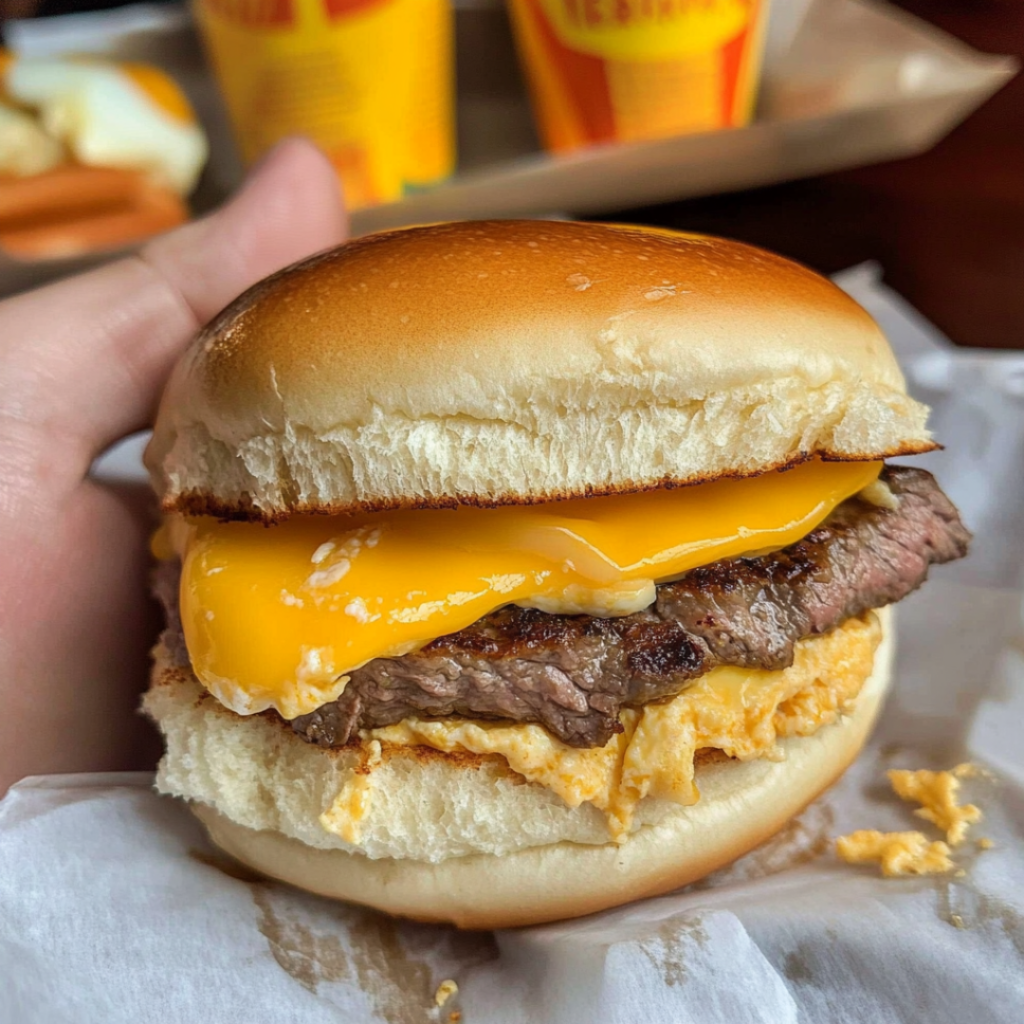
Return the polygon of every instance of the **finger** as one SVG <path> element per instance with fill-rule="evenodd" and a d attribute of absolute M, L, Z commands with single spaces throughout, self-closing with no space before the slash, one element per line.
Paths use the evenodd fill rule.
<path fill-rule="evenodd" d="M 303 256 L 343 240 L 345 220 L 336 174 L 324 157 L 309 144 L 295 139 L 281 145 L 252 173 L 240 193 L 219 212 L 150 243 L 139 255 L 0 304 L 0 446 L 24 464 L 5 469 L 32 473 L 37 440 L 77 474 L 84 474 L 93 458 L 115 440 L 148 424 L 171 365 L 200 325 L 256 280 Z"/>
<path fill-rule="evenodd" d="M 269 274 L 305 256 L 345 240 L 347 223 L 336 172 L 320 151 L 303 139 L 291 139 L 279 145 L 252 171 L 241 194 L 218 214 L 160 238 L 142 250 L 142 257 L 164 281 L 176 288 L 199 325 L 206 322 L 244 289 Z"/>

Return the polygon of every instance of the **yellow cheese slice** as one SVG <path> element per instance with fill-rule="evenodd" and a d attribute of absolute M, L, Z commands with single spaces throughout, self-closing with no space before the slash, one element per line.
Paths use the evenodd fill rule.
<path fill-rule="evenodd" d="M 504 604 L 516 603 L 564 614 L 626 615 L 652 603 L 655 585 L 715 560 L 779 549 L 803 537 L 841 502 L 875 481 L 883 464 L 808 462 L 786 472 L 641 493 L 492 509 L 416 510 L 343 517 L 300 515 L 272 527 L 249 523 L 222 523 L 208 517 L 175 521 L 153 549 L 172 549 L 184 559 L 180 595 L 184 633 L 195 674 L 222 704 L 243 715 L 273 708 L 289 719 L 312 711 L 342 694 L 350 672 L 374 658 L 400 655 L 465 627 Z"/>

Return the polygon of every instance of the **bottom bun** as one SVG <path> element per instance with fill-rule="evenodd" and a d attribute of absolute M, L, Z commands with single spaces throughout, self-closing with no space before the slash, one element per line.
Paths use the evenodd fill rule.
<path fill-rule="evenodd" d="M 699 766 L 700 801 L 641 828 L 625 844 L 590 845 L 564 842 L 521 849 L 501 855 L 482 854 L 449 858 L 438 863 L 394 858 L 373 859 L 339 849 L 317 849 L 275 831 L 259 831 L 237 824 L 205 804 L 192 805 L 216 846 L 263 874 L 325 896 L 368 905 L 393 914 L 429 922 L 447 922 L 472 930 L 532 925 L 584 915 L 682 887 L 735 860 L 768 839 L 841 776 L 865 744 L 889 684 L 893 654 L 892 629 L 888 615 L 883 615 L 883 640 L 876 653 L 873 672 L 863 686 L 852 713 L 806 737 L 796 736 L 779 741 L 786 759 L 718 762 Z"/>

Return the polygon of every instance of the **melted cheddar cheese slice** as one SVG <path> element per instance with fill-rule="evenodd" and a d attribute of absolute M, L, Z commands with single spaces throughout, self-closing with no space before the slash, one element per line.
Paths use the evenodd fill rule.
<path fill-rule="evenodd" d="M 273 708 L 288 719 L 310 712 L 342 694 L 350 672 L 374 658 L 396 656 L 417 649 L 434 638 L 460 630 L 504 604 L 517 603 L 561 614 L 627 615 L 651 604 L 656 584 L 718 559 L 775 550 L 797 541 L 823 520 L 837 504 L 874 482 L 883 464 L 809 462 L 785 472 L 642 493 L 493 509 L 415 510 L 344 517 L 296 516 L 274 527 L 248 523 L 222 523 L 208 517 L 171 521 L 153 545 L 159 554 L 177 553 L 183 560 L 180 600 L 185 639 L 196 676 L 219 701 L 241 715 Z"/>

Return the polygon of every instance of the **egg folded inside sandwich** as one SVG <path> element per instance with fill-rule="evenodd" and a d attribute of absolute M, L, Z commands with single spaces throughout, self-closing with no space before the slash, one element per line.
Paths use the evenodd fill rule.
<path fill-rule="evenodd" d="M 890 606 L 922 583 L 930 565 L 963 556 L 970 536 L 929 473 L 884 462 L 935 447 L 884 338 L 866 313 L 829 282 L 788 261 L 734 242 L 649 229 L 545 222 L 444 224 L 372 236 L 310 259 L 259 283 L 214 320 L 185 354 L 165 393 L 147 460 L 166 518 L 153 543 L 168 620 L 145 705 L 168 741 L 157 786 L 188 799 L 218 845 L 263 872 L 319 892 L 413 917 L 481 928 L 531 923 L 589 912 L 688 883 L 758 845 L 838 777 L 864 743 L 887 687 L 891 650 Z"/>

